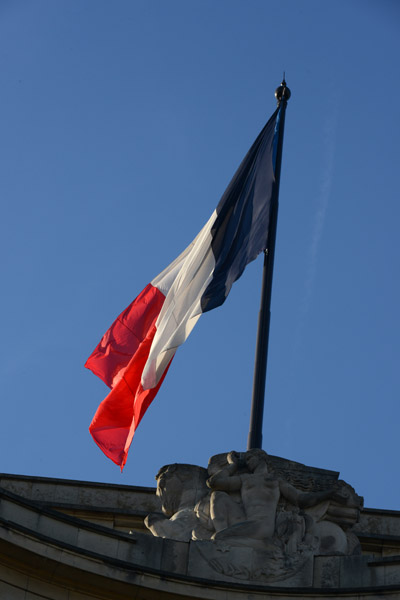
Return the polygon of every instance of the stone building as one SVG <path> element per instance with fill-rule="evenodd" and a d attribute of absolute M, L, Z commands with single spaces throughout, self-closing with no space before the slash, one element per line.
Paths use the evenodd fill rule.
<path fill-rule="evenodd" d="M 400 512 L 366 508 L 350 486 L 338 480 L 338 473 L 309 467 L 274 457 L 268 457 L 268 475 L 263 461 L 244 461 L 245 454 L 231 453 L 211 458 L 208 470 L 190 465 L 170 465 L 160 470 L 157 479 L 159 488 L 150 488 L 3 474 L 0 483 L 0 598 L 6 600 L 80 600 L 204 599 L 227 600 L 331 598 L 363 599 L 400 598 Z M 270 502 L 274 490 L 273 521 L 255 516 L 260 509 L 263 488 Z"/>

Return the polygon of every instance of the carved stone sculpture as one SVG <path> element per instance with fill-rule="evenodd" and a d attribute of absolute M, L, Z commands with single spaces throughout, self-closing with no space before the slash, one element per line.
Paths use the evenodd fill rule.
<path fill-rule="evenodd" d="M 194 508 L 205 494 L 209 493 L 206 485 L 207 475 L 207 470 L 199 466 L 183 464 L 172 464 L 161 468 L 156 476 L 157 484 L 157 495 L 161 500 L 163 514 L 157 513 L 152 513 L 146 517 L 145 524 L 155 536 L 183 541 L 188 541 L 192 539 L 192 532 L 199 520 Z"/>
<path fill-rule="evenodd" d="M 161 498 L 163 514 L 149 514 L 144 523 L 155 536 L 196 543 L 197 553 L 213 571 L 237 579 L 268 582 L 278 581 L 293 577 L 315 555 L 353 554 L 359 552 L 359 541 L 350 529 L 357 522 L 362 500 L 347 483 L 318 474 L 318 470 L 270 456 L 262 450 L 254 449 L 241 454 L 234 451 L 210 458 L 208 470 L 191 465 L 169 465 L 161 469 L 157 475 L 157 495 Z"/>

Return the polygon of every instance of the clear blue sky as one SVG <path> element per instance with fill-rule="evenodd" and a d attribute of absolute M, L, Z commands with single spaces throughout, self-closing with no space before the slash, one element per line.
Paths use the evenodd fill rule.
<path fill-rule="evenodd" d="M 1 468 L 2 472 L 153 486 L 156 470 L 166 463 L 183 462 L 206 465 L 209 456 L 219 452 L 245 449 L 247 442 L 262 258 L 250 265 L 222 307 L 203 316 L 185 345 L 178 352 L 160 392 L 137 431 L 124 473 L 100 452 L 87 430 L 96 409 L 108 388 L 82 365 L 117 314 L 190 242 L 209 217 L 244 154 L 275 107 L 274 92 L 284 71 L 293 95 L 287 109 L 272 308 L 272 319 L 264 427 L 265 451 L 314 466 L 336 470 L 365 497 L 366 506 L 400 509 L 399 451 L 400 323 L 399 74 L 400 4 L 394 0 L 359 1 L 159 0 L 0 0 L 0 179 L 2 208 L 1 229 Z"/>

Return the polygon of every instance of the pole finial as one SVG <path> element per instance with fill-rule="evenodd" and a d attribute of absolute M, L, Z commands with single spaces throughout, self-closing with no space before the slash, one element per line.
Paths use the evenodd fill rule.
<path fill-rule="evenodd" d="M 278 106 L 283 98 L 287 103 L 291 95 L 291 90 L 287 87 L 285 79 L 285 72 L 283 72 L 283 78 L 280 86 L 276 89 L 275 94 L 275 96 L 277 100 Z"/>

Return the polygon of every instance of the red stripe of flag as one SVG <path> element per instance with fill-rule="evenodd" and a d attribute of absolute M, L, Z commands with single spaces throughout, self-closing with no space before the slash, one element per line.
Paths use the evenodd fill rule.
<path fill-rule="evenodd" d="M 94 440 L 106 455 L 123 469 L 134 433 L 140 421 L 156 394 L 168 369 L 165 370 L 163 378 L 154 389 L 144 390 L 141 385 L 141 377 L 156 330 L 155 323 L 166 297 L 155 287 L 149 284 L 129 306 L 123 311 L 104 335 L 102 339 L 87 361 L 85 366 L 102 379 L 112 390 L 100 405 L 90 425 L 89 430 Z"/>

